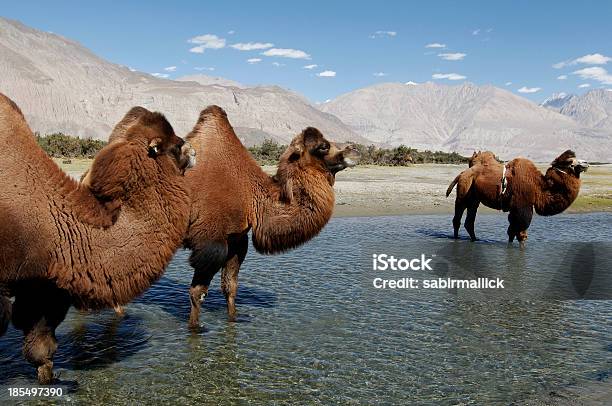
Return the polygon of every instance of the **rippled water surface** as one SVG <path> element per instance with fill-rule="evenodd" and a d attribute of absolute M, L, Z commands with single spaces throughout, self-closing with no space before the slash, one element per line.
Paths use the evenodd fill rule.
<path fill-rule="evenodd" d="M 450 241 L 450 216 L 418 216 L 333 219 L 319 237 L 301 248 L 280 256 L 261 256 L 251 251 L 240 273 L 237 323 L 228 323 L 217 275 L 201 315 L 202 331 L 193 333 L 187 329 L 189 306 L 187 291 L 192 274 L 187 264 L 188 251 L 179 251 L 162 279 L 126 309 L 123 319 L 108 311 L 89 315 L 72 310 L 58 330 L 59 349 L 54 362 L 60 383 L 68 393 L 63 400 L 102 403 L 140 403 L 177 402 L 234 403 L 244 399 L 262 403 L 294 403 L 505 404 L 536 398 L 569 386 L 605 385 L 612 370 L 612 296 L 607 292 L 612 236 L 612 216 L 606 213 L 534 218 L 527 249 L 508 248 L 505 241 L 506 219 L 501 215 L 480 215 L 476 223 L 481 242 Z M 430 278 L 457 276 L 504 278 L 505 290 L 375 290 L 372 285 L 373 277 L 394 275 Z M 35 385 L 35 371 L 20 356 L 21 334 L 12 328 L 0 341 L 0 388 Z M 434 270 L 388 273 L 372 271 L 371 260 L 374 253 L 411 256 L 434 255 Z"/>

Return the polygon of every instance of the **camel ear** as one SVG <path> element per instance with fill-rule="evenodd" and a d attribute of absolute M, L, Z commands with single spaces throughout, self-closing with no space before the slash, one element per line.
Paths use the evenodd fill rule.
<path fill-rule="evenodd" d="M 304 149 L 303 149 L 302 145 L 296 143 L 292 143 L 289 148 L 288 153 L 288 161 L 290 162 L 294 162 L 300 159 L 302 155 Z"/>
<path fill-rule="evenodd" d="M 148 148 L 149 156 L 154 157 L 158 156 L 159 155 L 159 151 L 160 145 L 163 141 L 159 138 L 156 138 L 150 141 Z"/>

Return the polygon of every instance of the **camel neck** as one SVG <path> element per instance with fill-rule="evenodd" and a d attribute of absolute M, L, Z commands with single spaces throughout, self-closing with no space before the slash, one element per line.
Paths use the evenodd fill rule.
<path fill-rule="evenodd" d="M 272 253 L 281 252 L 297 247 L 317 235 L 329 220 L 332 214 L 335 201 L 333 189 L 324 174 L 303 174 L 291 178 L 292 197 L 291 201 L 284 201 L 281 197 L 281 186 L 269 177 L 265 188 L 262 188 L 262 195 L 257 199 L 258 203 L 252 223 L 253 227 L 253 244 L 258 251 L 264 253 Z"/>
<path fill-rule="evenodd" d="M 120 213 L 115 223 L 110 227 L 102 228 L 79 222 L 75 225 L 70 222 L 71 212 L 64 210 L 54 214 L 59 239 L 53 253 L 54 258 L 48 271 L 59 287 L 68 291 L 76 307 L 95 309 L 126 303 L 142 292 L 161 276 L 165 267 L 180 244 L 187 228 L 189 208 L 188 193 L 181 176 L 162 176 L 156 183 L 135 193 L 122 204 Z"/>
<path fill-rule="evenodd" d="M 561 213 L 569 207 L 577 197 L 580 186 L 580 179 L 564 171 L 558 170 L 555 168 L 549 168 L 546 174 L 542 176 L 542 181 L 537 196 L 535 207 L 536 213 L 546 216 L 555 215 Z"/>

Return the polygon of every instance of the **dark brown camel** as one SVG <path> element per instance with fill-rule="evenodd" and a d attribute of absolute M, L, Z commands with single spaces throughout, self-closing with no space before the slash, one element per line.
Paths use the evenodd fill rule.
<path fill-rule="evenodd" d="M 532 161 L 524 158 L 516 158 L 504 166 L 496 161 L 493 154 L 489 152 L 481 153 L 482 156 L 474 156 L 474 165 L 457 176 L 447 190 L 447 197 L 457 184 L 457 195 L 455 205 L 455 215 L 453 219 L 454 235 L 457 239 L 462 214 L 466 207 L 468 211 L 465 226 L 472 240 L 476 240 L 474 229 L 474 221 L 477 209 L 481 202 L 487 207 L 508 212 L 509 225 L 507 233 L 511 243 L 516 237 L 522 248 L 527 238 L 527 230 L 531 222 L 534 209 L 537 214 L 547 216 L 561 213 L 571 205 L 578 195 L 581 183 L 580 174 L 590 166 L 585 161 L 576 159 L 574 151 L 567 150 L 552 162 L 545 174 L 541 173 Z"/>
<path fill-rule="evenodd" d="M 102 149 L 94 161 L 85 186 L 80 185 L 60 170 L 38 145 L 19 108 L 4 95 L 0 95 L 0 140 L 7 150 L 0 158 L 0 325 L 3 333 L 10 318 L 14 326 L 24 332 L 23 355 L 37 368 L 39 383 L 48 384 L 53 380 L 53 357 L 57 347 L 55 329 L 63 320 L 71 304 L 80 309 L 99 309 L 127 303 L 157 280 L 181 243 L 188 226 L 190 202 L 189 191 L 182 171 L 189 161 L 191 149 L 174 131 L 163 115 L 136 108 L 126 115 L 135 119 L 124 130 L 124 138 L 111 143 Z M 11 305 L 10 297 L 16 298 Z"/>
<path fill-rule="evenodd" d="M 334 185 L 336 173 L 357 163 L 360 155 L 350 147 L 340 148 L 326 139 L 317 129 L 309 127 L 295 137 L 280 159 L 276 175 L 270 176 L 265 173 L 238 139 L 223 110 L 216 106 L 211 106 L 202 111 L 194 128 L 186 138 L 194 147 L 198 155 L 198 165 L 186 175 L 192 190 L 192 205 L 190 226 L 185 239 L 185 246 L 193 251 L 189 260 L 195 271 L 190 291 L 191 306 L 190 323 L 192 327 L 198 325 L 201 302 L 206 297 L 212 277 L 222 268 L 221 287 L 226 298 L 229 320 L 236 320 L 235 300 L 238 284 L 238 273 L 248 249 L 248 232 L 252 229 L 253 245 L 258 252 L 266 254 L 279 253 L 297 247 L 317 235 L 330 219 L 334 206 Z"/>

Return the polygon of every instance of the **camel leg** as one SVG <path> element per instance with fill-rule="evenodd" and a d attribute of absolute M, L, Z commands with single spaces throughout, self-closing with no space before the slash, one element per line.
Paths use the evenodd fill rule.
<path fill-rule="evenodd" d="M 238 286 L 238 275 L 240 267 L 246 256 L 248 249 L 248 235 L 244 234 L 237 241 L 230 243 L 229 252 L 229 259 L 226 263 L 222 271 L 221 283 L 221 287 L 226 299 L 227 304 L 228 316 L 229 321 L 236 321 L 236 309 L 235 302 Z"/>
<path fill-rule="evenodd" d="M 190 289 L 190 297 L 191 307 L 189 325 L 192 329 L 199 326 L 199 318 L 201 305 L 208 293 L 210 283 L 214 276 L 223 265 L 227 259 L 228 247 L 226 241 L 220 242 L 209 241 L 198 247 L 194 248 L 190 257 L 190 263 L 194 270 L 194 274 Z"/>
<path fill-rule="evenodd" d="M 15 295 L 15 302 L 13 306 L 13 325 L 24 332 L 23 356 L 37 368 L 38 380 L 40 384 L 50 384 L 53 380 L 53 358 L 57 348 L 57 342 L 55 334 L 56 328 L 64 319 L 70 306 L 70 299 L 67 293 L 55 287 L 46 286 L 27 287 Z"/>
<path fill-rule="evenodd" d="M 510 224 L 508 228 L 509 243 L 512 243 L 515 237 L 516 237 L 521 248 L 525 248 L 525 242 L 527 239 L 527 230 L 530 225 L 533 215 L 533 207 L 520 207 L 518 208 L 512 208 L 509 213 L 508 218 Z"/>
<path fill-rule="evenodd" d="M 0 288 L 0 338 L 4 335 L 8 327 L 11 317 L 12 304 L 8 296 L 4 296 Z"/>
<path fill-rule="evenodd" d="M 471 238 L 471 241 L 478 241 L 476 236 L 474 227 L 476 215 L 480 203 L 477 199 L 469 203 L 467 209 L 467 213 L 465 222 L 464 227 L 468 232 Z"/>
<path fill-rule="evenodd" d="M 457 239 L 459 238 L 459 231 L 463 214 L 466 208 L 466 206 L 464 202 L 458 198 L 457 197 L 455 204 L 455 213 L 453 218 L 454 238 Z"/>

